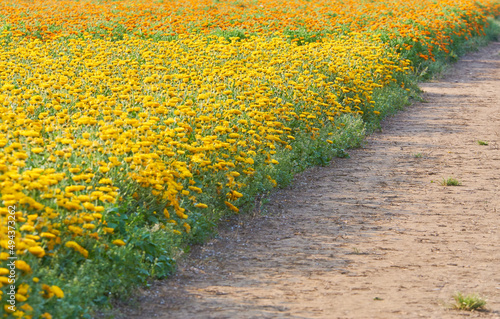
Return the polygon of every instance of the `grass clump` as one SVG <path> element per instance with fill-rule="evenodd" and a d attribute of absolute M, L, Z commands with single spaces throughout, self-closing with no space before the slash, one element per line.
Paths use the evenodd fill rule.
<path fill-rule="evenodd" d="M 478 140 L 477 142 L 479 145 L 486 146 L 488 145 L 488 142 L 486 141 Z"/>
<path fill-rule="evenodd" d="M 455 301 L 453 308 L 460 310 L 472 311 L 477 310 L 483 309 L 486 304 L 487 303 L 485 299 L 476 294 L 463 295 L 461 292 L 456 292 L 453 297 Z"/>
<path fill-rule="evenodd" d="M 441 183 L 442 186 L 460 186 L 463 184 L 460 181 L 454 178 L 450 177 L 451 178 L 443 179 L 443 181 Z"/>

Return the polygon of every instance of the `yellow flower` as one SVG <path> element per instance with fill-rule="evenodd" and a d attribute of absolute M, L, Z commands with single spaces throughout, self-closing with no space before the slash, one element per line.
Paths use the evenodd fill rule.
<path fill-rule="evenodd" d="M 231 210 L 237 213 L 239 212 L 239 209 L 235 206 L 229 202 L 227 201 L 225 201 L 226 206 Z"/>
<path fill-rule="evenodd" d="M 35 246 L 28 248 L 28 251 L 32 254 L 40 258 L 44 256 L 45 255 L 45 251 L 42 247 L 38 246 Z"/>
<path fill-rule="evenodd" d="M 112 242 L 112 243 L 118 246 L 123 246 L 127 244 L 123 241 L 124 240 L 119 239 L 117 239 Z"/>
<path fill-rule="evenodd" d="M 23 295 L 27 295 L 29 290 L 30 290 L 30 286 L 27 284 L 24 283 L 20 285 L 18 289 L 18 293 Z"/>
<path fill-rule="evenodd" d="M 28 304 L 26 303 L 20 307 L 23 310 L 27 312 L 31 312 L 33 311 L 33 307 L 32 307 Z M 28 319 L 28 317 L 26 318 Z"/>
<path fill-rule="evenodd" d="M 99 184 L 112 184 L 112 183 L 111 179 L 104 178 L 100 180 L 99 179 Z"/>
<path fill-rule="evenodd" d="M 106 209 L 102 206 L 95 206 L 93 210 L 96 212 L 101 212 L 105 210 Z"/>
<path fill-rule="evenodd" d="M 176 214 L 179 218 L 183 219 L 187 219 L 188 217 L 188 215 L 184 214 L 183 211 L 177 210 L 176 209 Z"/>
<path fill-rule="evenodd" d="M 188 186 L 188 190 L 189 189 L 198 193 L 202 193 L 202 189 L 198 187 L 192 186 Z"/>
<path fill-rule="evenodd" d="M 43 232 L 39 235 L 42 237 L 51 239 L 52 238 L 56 238 L 57 236 L 51 233 L 47 232 Z"/>
<path fill-rule="evenodd" d="M 100 166 L 99 169 L 99 171 L 103 173 L 107 173 L 110 169 L 109 167 L 104 166 Z"/>
<path fill-rule="evenodd" d="M 170 215 L 166 207 L 163 212 L 165 217 L 165 218 L 169 219 L 170 217 Z"/>
<path fill-rule="evenodd" d="M 235 199 L 240 198 L 244 196 L 243 194 L 234 190 L 231 191 L 231 192 L 227 194 L 227 196 L 233 199 Z"/>
<path fill-rule="evenodd" d="M 57 298 L 64 298 L 64 293 L 61 288 L 60 288 L 57 286 L 53 285 L 52 287 L 51 285 L 51 289 L 54 294 L 55 294 Z"/>
<path fill-rule="evenodd" d="M 17 260 L 16 263 L 16 268 L 20 269 L 21 270 L 26 273 L 30 273 L 31 272 L 31 268 L 25 261 L 21 260 Z"/>
<path fill-rule="evenodd" d="M 88 258 L 88 251 L 81 246 L 77 243 L 74 241 L 69 241 L 65 243 L 65 245 L 66 247 L 71 248 L 78 252 L 86 258 Z"/>
<path fill-rule="evenodd" d="M 8 304 L 4 305 L 4 308 L 5 312 L 10 313 L 14 313 L 12 312 L 16 311 L 11 308 L 12 306 L 15 310 L 15 306 L 9 305 L 11 304 Z"/>
<path fill-rule="evenodd" d="M 34 226 L 28 224 L 24 224 L 24 225 L 20 227 L 20 229 L 21 231 L 32 232 L 35 230 Z"/>

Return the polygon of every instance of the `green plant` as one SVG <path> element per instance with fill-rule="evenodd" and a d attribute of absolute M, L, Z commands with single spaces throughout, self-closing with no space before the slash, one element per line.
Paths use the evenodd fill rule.
<path fill-rule="evenodd" d="M 487 303 L 485 299 L 476 294 L 463 295 L 461 292 L 456 292 L 453 296 L 455 303 L 453 306 L 453 308 L 461 310 L 472 311 L 482 309 L 486 304 Z"/>
<path fill-rule="evenodd" d="M 213 33 L 215 35 L 224 37 L 226 40 L 231 41 L 240 41 L 248 38 L 252 35 L 249 32 L 242 29 L 238 29 L 237 28 L 233 29 L 228 29 L 224 30 L 220 29 L 216 29 Z"/>
<path fill-rule="evenodd" d="M 488 40 L 494 41 L 498 41 L 500 36 L 500 21 L 491 17 L 488 17 L 487 19 L 488 25 L 487 29 L 486 27 L 485 29 L 485 33 Z"/>
<path fill-rule="evenodd" d="M 300 29 L 298 30 L 285 30 L 284 34 L 291 40 L 289 41 L 296 41 L 298 46 L 299 45 L 303 45 L 309 43 L 316 42 L 320 41 L 323 37 L 329 31 L 309 31 L 305 29 Z"/>
<path fill-rule="evenodd" d="M 486 141 L 478 140 L 477 143 L 480 145 L 486 145 L 484 146 L 488 145 L 488 142 Z"/>
<path fill-rule="evenodd" d="M 421 153 L 420 153 L 413 154 L 413 157 L 418 158 L 422 158 L 423 156 L 423 154 Z"/>
<path fill-rule="evenodd" d="M 442 186 L 460 186 L 462 185 L 460 181 L 454 178 L 450 177 L 451 178 L 443 179 L 443 181 L 441 183 Z"/>

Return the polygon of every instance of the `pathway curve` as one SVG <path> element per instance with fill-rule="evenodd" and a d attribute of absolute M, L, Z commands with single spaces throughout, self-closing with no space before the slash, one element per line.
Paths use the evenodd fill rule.
<path fill-rule="evenodd" d="M 422 84 L 426 103 L 418 103 L 384 122 L 382 131 L 369 137 L 364 148 L 352 151 L 348 159 L 335 159 L 329 167 L 311 169 L 297 177 L 292 187 L 278 191 L 267 205 L 269 216 L 253 218 L 222 232 L 220 237 L 197 249 L 172 279 L 158 283 L 141 293 L 137 304 L 123 308 L 123 318 L 463 318 L 500 318 L 500 42 L 495 42 L 478 52 L 465 56 L 443 80 Z M 488 311 L 470 313 L 446 309 L 456 291 L 482 293 L 488 300 Z M 439 185 L 443 178 L 454 177 L 463 183 L 457 187 Z M 479 145 L 478 140 L 487 141 L 489 145 Z"/>

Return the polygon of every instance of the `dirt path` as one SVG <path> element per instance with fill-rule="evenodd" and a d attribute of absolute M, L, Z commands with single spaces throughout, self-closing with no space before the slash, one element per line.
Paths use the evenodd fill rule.
<path fill-rule="evenodd" d="M 256 218 L 222 233 L 221 237 L 200 248 L 184 263 L 176 276 L 143 292 L 139 304 L 125 309 L 124 318 L 459 318 L 500 318 L 500 43 L 496 42 L 478 52 L 464 57 L 443 81 L 422 84 L 427 102 L 416 104 L 385 122 L 383 132 L 372 135 L 368 140 L 365 148 L 353 151 L 349 159 L 335 159 L 329 167 L 309 170 L 297 178 L 293 187 L 276 192 L 267 207 L 271 216 Z M 453 302 L 451 297 L 455 291 L 479 293 L 487 297 L 489 311 L 468 313 L 447 309 L 444 304 Z M 460 187 L 443 187 L 440 182 L 447 177 L 454 177 L 463 183 Z M 478 144 L 478 140 L 490 142 L 487 146 Z"/>

